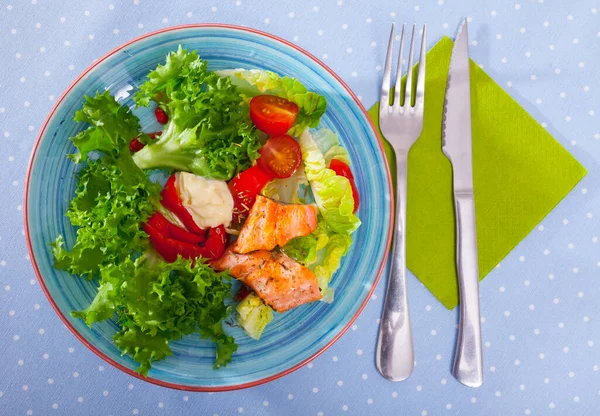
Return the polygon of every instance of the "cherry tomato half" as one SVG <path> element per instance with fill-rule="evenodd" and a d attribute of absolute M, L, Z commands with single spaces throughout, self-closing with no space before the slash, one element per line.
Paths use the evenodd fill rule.
<path fill-rule="evenodd" d="M 250 116 L 252 121 L 258 129 L 270 135 L 278 135 L 286 133 L 292 127 L 296 120 L 299 110 L 297 105 L 290 101 L 280 97 L 269 95 L 260 95 L 252 98 L 249 105 L 250 109 Z"/>
<path fill-rule="evenodd" d="M 259 151 L 261 155 L 257 162 L 260 167 L 277 178 L 289 178 L 295 173 L 300 166 L 302 159 L 301 149 L 297 141 L 292 137 L 288 135 L 278 135 L 270 138 Z"/>
<path fill-rule="evenodd" d="M 330 163 L 330 168 L 336 172 L 336 175 L 345 177 L 349 179 L 351 185 L 354 201 L 354 213 L 358 210 L 360 203 L 360 197 L 354 179 L 353 175 L 349 166 L 345 163 L 341 161 L 336 159 L 332 159 Z"/>

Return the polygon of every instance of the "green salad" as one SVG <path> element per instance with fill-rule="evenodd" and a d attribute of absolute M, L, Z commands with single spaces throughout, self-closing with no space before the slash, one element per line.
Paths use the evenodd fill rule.
<path fill-rule="evenodd" d="M 88 325 L 115 318 L 122 329 L 112 337 L 116 346 L 139 364 L 139 373 L 147 375 L 153 362 L 173 355 L 169 342 L 193 335 L 215 343 L 215 369 L 230 363 L 238 345 L 224 329 L 224 321 L 232 316 L 251 338 L 258 339 L 275 315 L 314 301 L 332 302 L 335 294 L 329 283 L 352 242 L 352 233 L 361 225 L 357 214 L 359 196 L 350 165 L 350 159 L 334 131 L 318 127 L 327 105 L 324 97 L 307 89 L 296 79 L 259 69 L 208 70 L 208 63 L 196 53 L 179 47 L 151 72 L 132 98 L 138 111 L 153 111 L 163 129 L 144 133 L 138 117 L 107 90 L 88 97 L 74 118 L 88 127 L 70 139 L 77 150 L 68 156 L 77 166 L 77 186 L 66 215 L 77 230 L 74 242 L 59 236 L 51 244 L 56 268 L 98 283 L 98 293 L 87 308 L 71 313 Z M 165 183 L 151 180 L 150 172 L 158 169 L 168 178 Z M 233 279 L 241 283 L 238 293 L 232 294 Z"/>

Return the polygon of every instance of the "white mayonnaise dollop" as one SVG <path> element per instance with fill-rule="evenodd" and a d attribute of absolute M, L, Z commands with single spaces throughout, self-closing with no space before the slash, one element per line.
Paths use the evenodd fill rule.
<path fill-rule="evenodd" d="M 234 205 L 233 198 L 229 190 L 225 181 L 209 179 L 204 178 L 191 173 L 183 172 L 177 172 L 175 184 L 183 205 L 191 215 L 197 225 L 201 228 L 209 228 L 221 225 L 229 226 L 232 219 L 233 205 Z"/>

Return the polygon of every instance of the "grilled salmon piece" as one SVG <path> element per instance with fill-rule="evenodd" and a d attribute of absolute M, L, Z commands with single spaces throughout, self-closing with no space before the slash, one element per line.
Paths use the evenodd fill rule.
<path fill-rule="evenodd" d="M 297 237 L 309 235 L 317 228 L 317 208 L 312 205 L 290 204 L 279 204 L 276 231 L 276 236 L 277 244 L 281 247 L 285 246 L 290 240 Z"/>
<path fill-rule="evenodd" d="M 247 254 L 240 254 L 233 252 L 230 246 L 221 258 L 211 263 L 214 268 L 221 271 L 229 269 L 231 275 L 249 286 L 269 305 L 278 312 L 284 312 L 300 305 L 321 299 L 321 295 L 316 278 L 312 271 L 298 263 L 283 253 L 260 250 Z"/>
<path fill-rule="evenodd" d="M 240 234 L 234 246 L 234 251 L 241 253 L 246 253 L 260 249 L 271 250 L 277 245 L 276 232 L 278 213 L 278 204 L 271 199 L 258 195 L 240 232 Z"/>
<path fill-rule="evenodd" d="M 257 251 L 249 254 L 238 254 L 233 252 L 231 245 L 219 259 L 215 260 L 210 263 L 212 267 L 219 271 L 227 270 L 228 268 L 230 274 L 237 279 L 243 281 L 250 275 L 256 271 L 264 270 L 270 267 L 273 260 L 273 256 L 271 252 L 264 250 Z"/>
<path fill-rule="evenodd" d="M 250 211 L 247 219 L 233 248 L 235 252 L 243 254 L 258 250 L 271 250 L 278 245 L 283 246 L 292 239 L 301 236 L 306 236 L 317 228 L 317 208 L 311 205 L 293 204 L 287 204 L 279 203 L 263 196 L 258 195 L 255 202 Z"/>

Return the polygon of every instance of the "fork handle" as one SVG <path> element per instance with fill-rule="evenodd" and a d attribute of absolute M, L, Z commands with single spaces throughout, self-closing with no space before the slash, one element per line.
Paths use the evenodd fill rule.
<path fill-rule="evenodd" d="M 413 370 L 414 362 L 413 342 L 408 305 L 406 282 L 406 208 L 407 186 L 407 166 L 408 152 L 396 151 L 397 171 L 397 183 L 395 225 L 395 229 L 389 278 L 378 338 L 376 353 L 376 366 L 381 375 L 391 381 L 402 381 L 409 377 Z"/>
<path fill-rule="evenodd" d="M 457 263 L 460 298 L 460 319 L 454 367 L 454 374 L 458 381 L 465 385 L 472 387 L 480 387 L 483 381 L 482 345 L 480 319 L 479 286 L 475 214 L 474 198 L 472 193 L 455 193 L 455 199 L 457 242 Z"/>

